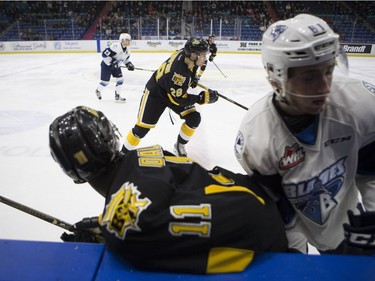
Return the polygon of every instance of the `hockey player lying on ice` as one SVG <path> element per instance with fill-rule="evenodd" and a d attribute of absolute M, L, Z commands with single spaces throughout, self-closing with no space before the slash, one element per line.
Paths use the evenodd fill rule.
<path fill-rule="evenodd" d="M 65 173 L 77 183 L 88 183 L 105 198 L 105 206 L 99 221 L 101 231 L 107 247 L 134 267 L 146 270 L 193 273 L 219 273 L 243 271 L 251 262 L 255 255 L 266 251 L 273 252 L 287 252 L 287 241 L 282 220 L 275 203 L 267 195 L 258 184 L 264 181 L 262 177 L 252 177 L 233 173 L 220 167 L 215 167 L 212 171 L 208 171 L 189 158 L 176 156 L 157 145 L 133 150 L 123 154 L 119 151 L 119 144 L 116 127 L 99 111 L 80 106 L 55 119 L 49 129 L 49 138 L 52 157 L 60 164 Z M 83 241 L 73 235 L 72 241 Z"/>

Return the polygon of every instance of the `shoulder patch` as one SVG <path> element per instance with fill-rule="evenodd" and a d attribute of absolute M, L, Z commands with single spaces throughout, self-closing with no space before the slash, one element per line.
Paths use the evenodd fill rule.
<path fill-rule="evenodd" d="M 181 87 L 185 81 L 186 79 L 187 78 L 181 75 L 182 74 L 174 73 L 173 77 L 172 78 L 172 82 L 173 80 L 174 84 Z"/>
<path fill-rule="evenodd" d="M 151 202 L 147 197 L 141 198 L 142 194 L 134 184 L 126 181 L 116 193 L 112 194 L 110 202 L 106 205 L 103 217 L 102 226 L 106 228 L 108 232 L 112 233 L 118 238 L 125 241 L 126 233 L 130 230 L 140 232 L 142 231 L 138 224 L 139 218 L 141 213 L 148 208 Z"/>
<path fill-rule="evenodd" d="M 375 94 L 375 86 L 372 84 L 368 82 L 364 81 L 362 81 L 363 84 L 365 88 L 373 94 Z"/>
<path fill-rule="evenodd" d="M 239 161 L 240 160 L 241 160 L 244 147 L 244 137 L 241 131 L 239 131 L 236 138 L 234 148 L 235 155 Z"/>

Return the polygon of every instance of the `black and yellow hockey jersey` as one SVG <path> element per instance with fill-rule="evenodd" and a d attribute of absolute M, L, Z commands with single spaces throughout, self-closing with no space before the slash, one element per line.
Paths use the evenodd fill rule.
<path fill-rule="evenodd" d="M 187 92 L 192 80 L 195 76 L 198 67 L 189 68 L 185 61 L 185 55 L 183 50 L 180 50 L 173 53 L 171 57 L 165 61 L 153 75 L 147 83 L 146 87 L 152 95 L 156 95 L 165 100 L 169 104 L 176 106 L 181 106 L 192 105 L 198 101 L 198 95 L 188 94 Z"/>
<path fill-rule="evenodd" d="M 177 157 L 158 146 L 152 146 L 131 151 L 122 158 L 119 171 L 112 184 L 107 199 L 101 222 L 103 234 L 109 249 L 135 267 L 146 270 L 194 273 L 218 273 L 243 271 L 253 259 L 254 255 L 265 251 L 280 252 L 287 250 L 287 242 L 282 221 L 274 202 L 270 200 L 256 182 L 248 176 L 236 174 L 219 167 L 208 171 L 187 157 Z"/>

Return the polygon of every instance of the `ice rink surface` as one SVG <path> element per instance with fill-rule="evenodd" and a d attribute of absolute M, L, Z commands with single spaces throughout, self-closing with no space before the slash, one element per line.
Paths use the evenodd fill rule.
<path fill-rule="evenodd" d="M 53 160 L 49 153 L 48 130 L 50 123 L 58 116 L 79 105 L 85 105 L 101 111 L 118 127 L 124 138 L 135 123 L 140 100 L 144 87 L 153 72 L 136 70 L 132 72 L 123 70 L 125 80 L 122 95 L 127 98 L 127 103 L 114 103 L 114 79 L 102 94 L 102 100 L 98 100 L 94 92 L 99 81 L 101 54 L 18 54 L 16 55 L 0 55 L 0 195 L 18 202 L 72 224 L 85 217 L 96 216 L 102 212 L 105 200 L 87 184 L 76 185 L 67 177 Z M 218 165 L 236 172 L 244 172 L 234 156 L 233 147 L 237 130 L 246 110 L 223 99 L 214 104 L 197 106 L 202 116 L 202 122 L 186 149 L 189 156 L 208 169 Z M 243 105 L 248 107 L 271 90 L 262 67 L 260 55 L 244 54 L 218 54 L 214 61 L 227 77 L 223 76 L 213 63 L 209 64 L 201 80 L 202 84 Z M 61 241 L 60 236 L 64 230 L 6 205 L 0 203 L 0 239 L 12 239 L 46 241 Z M 151 130 L 141 142 L 140 147 L 159 143 L 164 149 L 172 151 L 182 122 L 177 115 L 166 110 L 155 128 Z M 360 78 L 375 84 L 375 58 L 349 57 L 350 76 Z M 169 53 L 132 53 L 131 60 L 135 67 L 154 70 L 169 57 Z M 202 89 L 196 88 L 190 93 L 198 93 Z"/>

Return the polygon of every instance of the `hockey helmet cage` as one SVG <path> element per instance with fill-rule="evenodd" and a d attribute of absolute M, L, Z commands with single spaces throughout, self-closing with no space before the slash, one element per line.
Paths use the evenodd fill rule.
<path fill-rule="evenodd" d="M 131 37 L 130 34 L 126 33 L 122 33 L 121 35 L 120 33 L 119 40 L 121 42 L 122 42 L 126 40 L 127 40 L 131 41 Z"/>
<path fill-rule="evenodd" d="M 119 138 L 117 135 L 117 128 L 106 118 L 102 112 L 83 106 L 79 106 L 63 115 L 56 118 L 49 127 L 49 142 L 51 154 L 54 160 L 59 163 L 64 172 L 77 183 L 83 183 L 97 176 L 101 173 L 112 163 L 116 160 L 119 153 Z"/>
<path fill-rule="evenodd" d="M 207 41 L 202 38 L 194 37 L 192 37 L 186 42 L 184 48 L 185 54 L 189 56 L 194 53 L 198 55 L 204 52 L 208 52 L 209 51 L 209 47 Z"/>
<path fill-rule="evenodd" d="M 285 97 L 285 85 L 289 68 L 314 65 L 336 58 L 339 53 L 339 35 L 334 32 L 325 21 L 318 17 L 307 14 L 299 14 L 293 18 L 285 20 L 278 21 L 274 23 L 264 32 L 262 40 L 262 63 L 267 72 L 269 80 L 275 82 L 281 86 L 281 92 L 277 93 Z"/>

